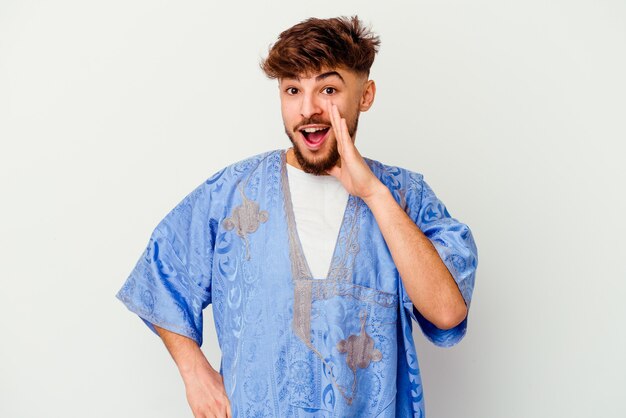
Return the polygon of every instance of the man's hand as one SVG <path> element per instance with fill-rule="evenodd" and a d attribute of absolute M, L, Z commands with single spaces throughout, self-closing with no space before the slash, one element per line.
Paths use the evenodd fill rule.
<path fill-rule="evenodd" d="M 338 179 L 339 179 L 348 193 L 366 200 L 375 194 L 386 189 L 383 183 L 374 175 L 365 161 L 356 148 L 350 136 L 346 121 L 339 113 L 337 106 L 328 101 L 328 110 L 340 157 L 340 166 L 336 165 L 327 172 Z"/>
<path fill-rule="evenodd" d="M 195 418 L 232 418 L 230 404 L 225 389 L 222 376 L 211 366 L 196 342 L 191 339 L 162 328 L 153 324 L 175 362 L 183 379 L 186 390 L 186 396 Z"/>
<path fill-rule="evenodd" d="M 185 383 L 187 399 L 195 418 L 232 418 L 229 399 L 226 394 L 222 376 L 207 363 L 201 363 L 194 368 L 181 374 Z"/>
<path fill-rule="evenodd" d="M 460 323 L 467 315 L 467 307 L 454 279 L 431 242 L 398 204 L 388 189 L 372 172 L 354 145 L 348 131 L 346 120 L 340 116 L 337 106 L 328 101 L 328 110 L 334 134 L 337 140 L 341 167 L 335 166 L 327 172 L 339 179 L 348 192 L 364 200 L 373 214 L 382 233 L 411 301 L 424 317 L 441 329 L 451 329 Z"/>

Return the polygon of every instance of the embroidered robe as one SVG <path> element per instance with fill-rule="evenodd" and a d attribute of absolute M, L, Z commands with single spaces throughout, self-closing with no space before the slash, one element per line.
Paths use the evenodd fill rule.
<path fill-rule="evenodd" d="M 327 277 L 313 277 L 303 254 L 294 219 L 287 176 L 285 150 L 273 150 L 224 167 L 184 198 L 156 227 L 142 256 L 116 296 L 153 330 L 152 323 L 202 343 L 203 309 L 212 304 L 217 336 L 222 355 L 220 370 L 235 417 L 424 417 L 422 384 L 412 333 L 412 319 L 417 322 L 428 339 L 439 346 L 454 346 L 466 333 L 467 318 L 452 330 L 439 330 L 414 308 L 371 211 L 359 197 L 349 196 Z M 367 164 L 433 244 L 458 285 L 469 308 L 477 264 L 477 250 L 469 227 L 453 218 L 418 173 L 365 158 Z"/>

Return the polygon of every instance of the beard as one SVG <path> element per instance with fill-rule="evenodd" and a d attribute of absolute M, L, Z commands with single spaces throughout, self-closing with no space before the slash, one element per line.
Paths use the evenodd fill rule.
<path fill-rule="evenodd" d="M 324 156 L 317 156 L 312 159 L 306 157 L 302 151 L 299 144 L 294 140 L 294 133 L 290 131 L 285 127 L 285 132 L 291 141 L 296 159 L 304 172 L 316 175 L 328 175 L 327 171 L 336 165 L 340 159 L 340 155 L 338 151 L 337 140 L 333 133 L 332 143 L 330 143 L 330 148 Z M 313 118 L 303 120 L 293 131 L 298 132 L 298 127 L 310 124 L 331 124 L 328 122 Z M 348 124 L 348 131 L 351 138 L 354 139 L 358 124 L 358 113 L 353 122 Z"/>

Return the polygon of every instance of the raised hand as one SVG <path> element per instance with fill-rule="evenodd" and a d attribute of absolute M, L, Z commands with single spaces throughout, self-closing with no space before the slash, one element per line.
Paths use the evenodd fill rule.
<path fill-rule="evenodd" d="M 328 170 L 328 174 L 332 175 L 340 180 L 345 189 L 351 194 L 366 200 L 373 195 L 383 187 L 385 187 L 373 173 L 355 146 L 348 130 L 346 120 L 342 118 L 336 105 L 328 101 L 327 104 L 327 110 L 329 114 L 334 135 L 337 141 L 337 145 L 340 156 L 340 166 L 336 165 L 332 169 Z"/>

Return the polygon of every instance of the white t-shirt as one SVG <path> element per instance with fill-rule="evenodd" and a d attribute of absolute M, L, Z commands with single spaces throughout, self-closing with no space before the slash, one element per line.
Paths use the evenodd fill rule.
<path fill-rule="evenodd" d="M 340 227 L 342 222 L 349 194 L 338 179 L 330 175 L 319 176 L 313 175 L 287 164 L 289 186 L 298 235 L 302 246 L 303 252 L 314 278 L 324 280 L 327 276 Z"/>

